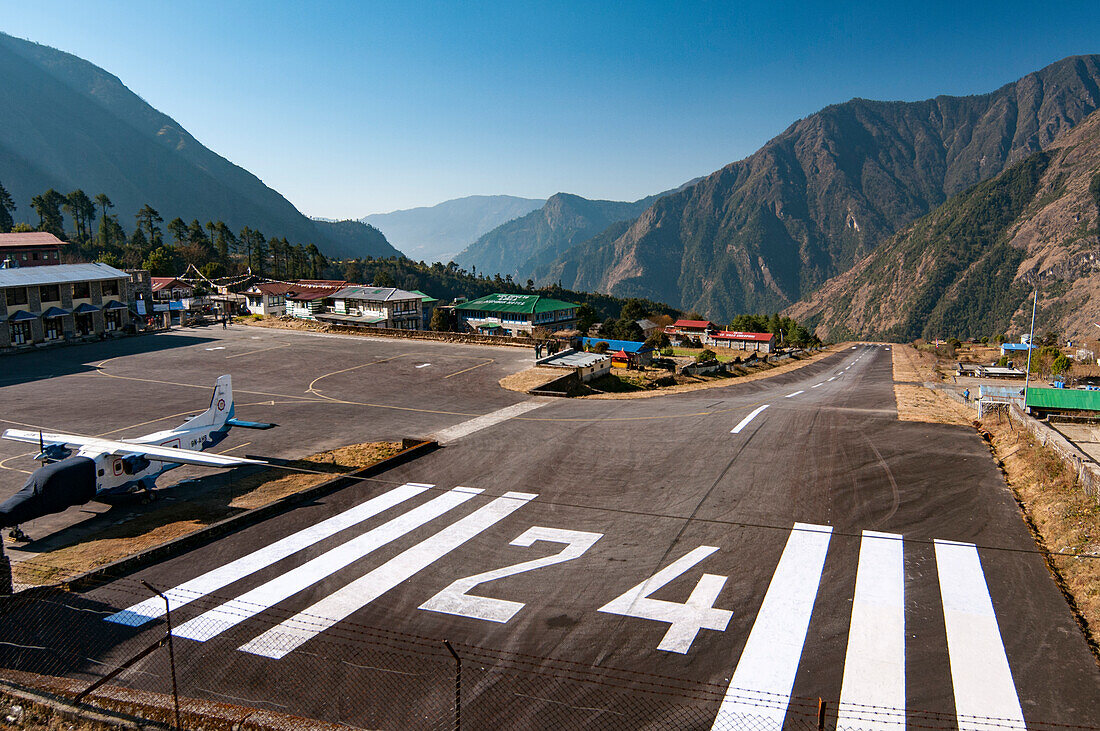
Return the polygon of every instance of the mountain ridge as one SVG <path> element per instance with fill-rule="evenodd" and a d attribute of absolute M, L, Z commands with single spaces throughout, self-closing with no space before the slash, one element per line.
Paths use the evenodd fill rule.
<path fill-rule="evenodd" d="M 751 156 L 723 167 L 687 189 L 658 199 L 621 235 L 581 244 L 566 252 L 542 272 L 539 281 L 561 281 L 564 286 L 667 301 L 683 309 L 697 309 L 721 320 L 739 312 L 778 311 L 809 295 L 829 278 L 846 270 L 892 234 L 958 192 L 1041 149 L 1100 106 L 1100 56 L 1071 56 L 985 94 L 963 97 L 945 95 L 917 102 L 878 102 L 860 99 L 833 105 L 797 121 Z"/>
<path fill-rule="evenodd" d="M 129 230 L 133 228 L 132 217 L 147 202 L 167 218 L 222 220 L 235 229 L 247 226 L 302 243 L 316 243 L 327 255 L 395 255 L 400 252 L 372 236 L 334 238 L 325 228 L 305 217 L 292 204 L 250 172 L 203 146 L 178 122 L 149 105 L 115 75 L 73 54 L 0 33 L 0 68 L 4 69 L 5 83 L 0 89 L 0 180 L 17 201 L 16 220 L 31 222 L 30 198 L 52 187 L 64 193 L 79 188 L 89 194 L 106 193 L 115 205 L 114 211 Z"/>
<path fill-rule="evenodd" d="M 411 257 L 418 260 L 447 262 L 483 234 L 508 221 L 518 218 L 543 205 L 545 199 L 530 199 L 507 195 L 472 195 L 445 201 L 433 206 L 424 206 L 364 216 L 360 221 L 374 226 L 386 234 L 387 238 Z"/>

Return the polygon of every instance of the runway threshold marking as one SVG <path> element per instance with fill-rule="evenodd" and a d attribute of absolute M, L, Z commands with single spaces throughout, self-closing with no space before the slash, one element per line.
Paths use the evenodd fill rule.
<path fill-rule="evenodd" d="M 471 434 L 538 408 L 545 405 L 546 401 L 528 400 L 468 420 L 436 432 L 435 437 L 437 442 L 444 444 L 455 441 Z"/>
<path fill-rule="evenodd" d="M 791 398 L 801 394 L 805 392 L 805 390 L 799 390 L 795 392 L 787 395 L 786 394 L 785 398 Z"/>
<path fill-rule="evenodd" d="M 903 540 L 901 535 L 864 530 L 862 534 L 848 640 L 838 712 L 837 727 L 856 728 L 866 731 L 894 731 L 905 728 L 905 626 Z"/>
<path fill-rule="evenodd" d="M 832 532 L 831 526 L 796 523 L 789 537 L 711 729 L 757 728 L 778 729 L 783 725 L 810 621 Z"/>
<path fill-rule="evenodd" d="M 977 731 L 991 728 L 989 719 L 997 719 L 998 728 L 1022 729 L 1026 727 L 976 545 L 936 539 L 935 552 L 945 622 L 950 668 L 954 692 L 957 720 L 960 731 Z"/>
<path fill-rule="evenodd" d="M 199 576 L 165 592 L 173 611 L 255 572 L 267 567 L 341 531 L 355 525 L 430 489 L 432 485 L 407 483 L 372 498 L 352 508 L 306 528 Z M 164 615 L 166 610 L 161 597 L 152 597 L 106 618 L 107 621 L 130 626 L 138 626 Z"/>
<path fill-rule="evenodd" d="M 483 532 L 535 498 L 535 493 L 508 492 L 401 553 L 368 573 L 244 644 L 238 649 L 252 654 L 279 659 L 313 637 L 341 621 Z"/>
<path fill-rule="evenodd" d="M 481 489 L 457 487 L 360 535 L 237 597 L 188 621 L 173 631 L 175 635 L 199 641 L 206 641 L 326 578 L 482 493 Z"/>
<path fill-rule="evenodd" d="M 769 404 L 765 404 L 756 408 L 745 417 L 732 429 L 730 433 L 737 434 L 741 432 L 755 417 L 768 408 Z"/>

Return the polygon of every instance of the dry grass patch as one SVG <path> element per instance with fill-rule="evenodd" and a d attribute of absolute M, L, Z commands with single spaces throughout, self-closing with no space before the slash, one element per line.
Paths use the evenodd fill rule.
<path fill-rule="evenodd" d="M 976 416 L 974 411 L 943 394 L 919 385 L 904 383 L 895 383 L 894 390 L 899 421 L 908 421 L 960 425 L 970 425 Z"/>
<path fill-rule="evenodd" d="M 569 371 L 545 367 L 536 366 L 505 377 L 499 380 L 499 385 L 505 389 L 525 393 L 533 389 L 539 388 L 556 379 L 567 375 Z"/>
<path fill-rule="evenodd" d="M 191 484 L 172 489 L 153 505 L 115 508 L 105 514 L 104 525 L 92 527 L 66 539 L 65 533 L 45 539 L 50 549 L 39 557 L 12 563 L 13 577 L 18 584 L 46 584 L 65 579 L 192 533 L 206 526 L 249 509 L 256 508 L 315 486 L 335 476 L 371 465 L 400 451 L 401 442 L 377 442 L 358 444 L 331 450 L 290 462 L 288 466 L 317 471 L 313 473 L 290 472 L 279 469 L 266 469 L 244 474 L 240 479 L 224 480 L 200 479 Z M 134 511 L 120 523 L 108 524 L 114 510 Z"/>
<path fill-rule="evenodd" d="M 937 359 L 932 353 L 916 349 L 912 345 L 891 345 L 893 372 L 893 378 L 895 382 L 935 382 L 943 379 L 937 368 Z"/>
<path fill-rule="evenodd" d="M 1041 548 L 1048 552 L 1048 564 L 1065 595 L 1074 607 L 1093 652 L 1100 655 L 1100 502 L 1085 493 L 1076 482 L 1076 476 L 1053 451 L 1038 444 L 1029 432 L 1002 416 L 990 416 L 983 420 L 983 425 L 991 433 L 994 452 L 1001 461 L 1006 478 L 1016 497 Z"/>

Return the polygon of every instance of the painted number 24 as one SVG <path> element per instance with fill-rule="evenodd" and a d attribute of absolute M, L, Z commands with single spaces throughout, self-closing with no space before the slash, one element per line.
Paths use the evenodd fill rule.
<path fill-rule="evenodd" d="M 716 547 L 700 546 L 600 608 L 599 612 L 669 623 L 669 627 L 658 647 L 661 651 L 687 653 L 700 629 L 724 631 L 732 616 L 732 612 L 715 608 L 714 604 L 728 577 L 704 574 L 685 603 L 653 599 L 651 595 L 717 551 Z M 468 594 L 476 585 L 576 559 L 582 555 L 604 534 L 535 526 L 529 529 L 511 542 L 513 546 L 530 547 L 536 540 L 564 544 L 564 548 L 555 554 L 458 579 L 421 605 L 421 609 L 501 623 L 509 622 L 525 605 L 519 602 Z"/>

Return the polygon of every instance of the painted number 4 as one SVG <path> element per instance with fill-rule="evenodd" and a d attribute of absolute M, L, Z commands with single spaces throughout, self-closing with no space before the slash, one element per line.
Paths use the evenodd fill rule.
<path fill-rule="evenodd" d="M 718 547 L 700 546 L 597 610 L 606 613 L 652 620 L 671 624 L 658 646 L 659 650 L 684 654 L 688 652 L 696 636 L 701 629 L 725 631 L 733 612 L 715 608 L 714 604 L 728 577 L 704 573 L 685 604 L 650 598 L 651 595 L 717 551 Z"/>

